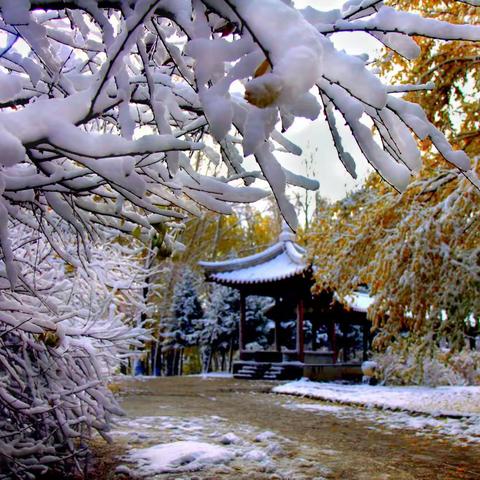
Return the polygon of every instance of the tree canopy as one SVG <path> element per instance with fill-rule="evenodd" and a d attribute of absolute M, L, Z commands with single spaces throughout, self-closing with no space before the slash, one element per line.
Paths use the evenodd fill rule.
<path fill-rule="evenodd" d="M 287 183 L 316 189 L 317 183 L 289 172 L 278 163 L 272 151 L 279 147 L 298 155 L 302 151 L 284 136 L 296 117 L 317 118 L 322 105 L 342 163 L 354 175 L 354 161 L 344 148 L 334 112 L 344 119 L 366 158 L 386 180 L 402 191 L 422 162 L 412 132 L 422 140 L 429 138 L 447 161 L 462 171 L 470 170 L 469 158 L 461 151 L 453 151 L 443 134 L 429 122 L 419 107 L 395 96 L 394 92 L 423 86 L 385 85 L 369 66 L 369 61 L 337 50 L 330 38 L 339 32 L 366 32 L 409 60 L 421 54 L 414 37 L 480 40 L 478 26 L 442 23 L 384 5 L 382 1 L 347 1 L 342 9 L 324 12 L 310 7 L 301 11 L 279 0 L 173 2 L 146 0 L 131 2 L 106 1 L 94 4 L 74 0 L 61 2 L 46 0 L 11 2 L 6 0 L 1 4 L 5 45 L 0 60 L 4 96 L 0 120 L 4 185 L 2 197 L 2 215 L 44 230 L 51 230 L 49 211 L 55 211 L 75 229 L 81 238 L 98 235 L 98 224 L 129 233 L 139 227 L 147 234 L 152 224 L 182 220 L 186 214 L 198 213 L 198 205 L 222 213 L 231 213 L 229 202 L 256 201 L 267 193 L 252 185 L 258 178 L 268 181 L 285 219 L 293 228 L 297 224 L 294 209 L 284 194 Z M 201 149 L 214 163 L 223 162 L 223 172 L 198 171 L 194 152 Z M 11 280 L 16 280 L 6 231 L 0 238 Z M 375 141 L 361 117 L 369 117 L 380 133 L 382 144 Z M 242 157 L 253 155 L 257 168 L 247 168 Z M 243 81 L 244 97 L 233 87 Z M 62 252 L 52 234 L 48 239 Z M 33 221 L 31 211 L 42 212 Z M 319 99 L 309 92 L 315 86 Z"/>
<path fill-rule="evenodd" d="M 370 313 L 378 330 L 377 345 L 385 348 L 392 341 L 399 341 L 403 332 L 411 332 L 418 342 L 433 347 L 446 340 L 453 351 L 469 345 L 468 336 L 478 328 L 480 309 L 478 294 L 480 286 L 480 193 L 473 183 L 447 166 L 428 140 L 420 144 L 424 163 L 415 181 L 400 196 L 372 176 L 362 190 L 333 205 L 323 205 L 310 238 L 316 266 L 318 287 L 334 288 L 344 296 L 362 282 L 369 285 L 375 301 Z M 479 69 L 473 45 L 467 42 L 441 42 L 425 38 L 417 39 L 422 51 L 414 63 L 396 55 L 383 65 L 383 70 L 400 82 L 410 82 L 415 78 L 435 82 L 435 87 L 428 92 L 408 92 L 405 98 L 420 103 L 433 123 L 446 132 L 452 143 L 468 152 L 473 159 L 474 171 L 480 173 L 479 157 L 480 153 L 478 105 Z M 469 18 L 478 24 L 478 10 L 470 5 L 452 2 L 398 1 L 398 5 L 416 11 L 428 10 L 435 18 L 456 22 Z"/>

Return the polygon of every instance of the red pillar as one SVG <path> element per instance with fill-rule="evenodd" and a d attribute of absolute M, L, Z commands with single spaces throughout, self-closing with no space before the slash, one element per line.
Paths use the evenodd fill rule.
<path fill-rule="evenodd" d="M 366 320 L 365 320 L 363 326 L 362 324 L 363 341 L 363 345 L 362 360 L 365 361 L 368 359 L 369 339 L 369 326 Z"/>
<path fill-rule="evenodd" d="M 304 361 L 304 308 L 303 299 L 299 299 L 297 306 L 297 328 L 296 343 L 298 359 L 301 363 Z"/>
<path fill-rule="evenodd" d="M 338 354 L 337 350 L 336 339 L 335 320 L 332 318 L 328 320 L 328 330 L 329 330 L 328 334 L 332 352 L 333 350 L 333 364 L 337 363 L 337 358 Z"/>
<path fill-rule="evenodd" d="M 240 311 L 239 334 L 239 342 L 240 358 L 242 358 L 242 353 L 245 349 L 245 344 L 246 334 L 245 336 L 246 328 L 246 309 L 245 294 L 241 290 L 240 295 Z"/>
<path fill-rule="evenodd" d="M 280 335 L 280 320 L 277 318 L 275 318 L 274 321 L 275 324 L 274 337 L 275 350 L 278 352 L 281 352 Z"/>

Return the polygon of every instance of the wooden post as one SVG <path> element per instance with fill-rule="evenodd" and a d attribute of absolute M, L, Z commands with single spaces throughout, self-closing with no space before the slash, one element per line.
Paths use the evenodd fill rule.
<path fill-rule="evenodd" d="M 277 318 L 275 318 L 274 321 L 275 325 L 274 336 L 275 348 L 276 352 L 281 352 L 280 333 L 280 320 Z"/>
<path fill-rule="evenodd" d="M 343 339 L 343 363 L 347 363 L 349 359 L 349 355 L 348 336 L 348 326 L 344 320 L 340 325 L 341 330 Z"/>
<path fill-rule="evenodd" d="M 240 310 L 239 333 L 239 342 L 240 358 L 242 358 L 242 353 L 245 349 L 246 331 L 246 297 L 243 291 L 240 291 Z"/>
<path fill-rule="evenodd" d="M 299 299 L 297 306 L 297 323 L 296 348 L 299 362 L 304 362 L 304 308 L 303 299 Z"/>
<path fill-rule="evenodd" d="M 319 326 L 318 323 L 318 319 L 313 317 L 311 321 L 312 325 L 312 351 L 317 351 L 318 347 L 317 339 Z"/>

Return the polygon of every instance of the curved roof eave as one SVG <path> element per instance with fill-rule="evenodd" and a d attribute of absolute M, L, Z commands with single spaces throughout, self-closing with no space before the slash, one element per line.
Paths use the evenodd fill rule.
<path fill-rule="evenodd" d="M 269 247 L 264 251 L 248 256 L 234 259 L 214 262 L 201 261 L 197 263 L 208 272 L 221 272 L 234 271 L 254 266 L 265 263 L 281 254 L 284 248 L 283 246 L 283 242 L 278 242 Z"/>
<path fill-rule="evenodd" d="M 233 285 L 266 283 L 284 280 L 304 273 L 311 266 L 305 261 L 306 251 L 295 242 L 295 237 L 292 231 L 285 226 L 281 233 L 277 242 L 263 251 L 246 257 L 214 262 L 200 261 L 199 265 L 203 267 L 209 279 L 221 283 L 228 283 Z"/>

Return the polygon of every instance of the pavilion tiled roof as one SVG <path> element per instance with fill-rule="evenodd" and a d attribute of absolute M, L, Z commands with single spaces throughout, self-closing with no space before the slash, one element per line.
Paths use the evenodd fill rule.
<path fill-rule="evenodd" d="M 205 270 L 208 280 L 227 285 L 235 286 L 268 283 L 284 280 L 305 274 L 312 266 L 306 261 L 306 251 L 295 242 L 295 237 L 289 228 L 285 226 L 281 233 L 277 242 L 263 251 L 256 254 L 244 257 L 215 262 L 200 261 L 199 265 Z M 343 303 L 351 310 L 365 313 L 374 300 L 367 292 L 356 291 L 342 299 Z M 338 295 L 334 294 L 334 298 L 339 301 Z"/>
<path fill-rule="evenodd" d="M 286 226 L 281 233 L 278 242 L 261 252 L 256 254 L 240 258 L 216 262 L 199 262 L 206 272 L 209 279 L 218 283 L 235 285 L 242 284 L 255 284 L 279 281 L 303 274 L 310 267 L 305 258 L 305 250 L 296 243 L 294 235 Z"/>

